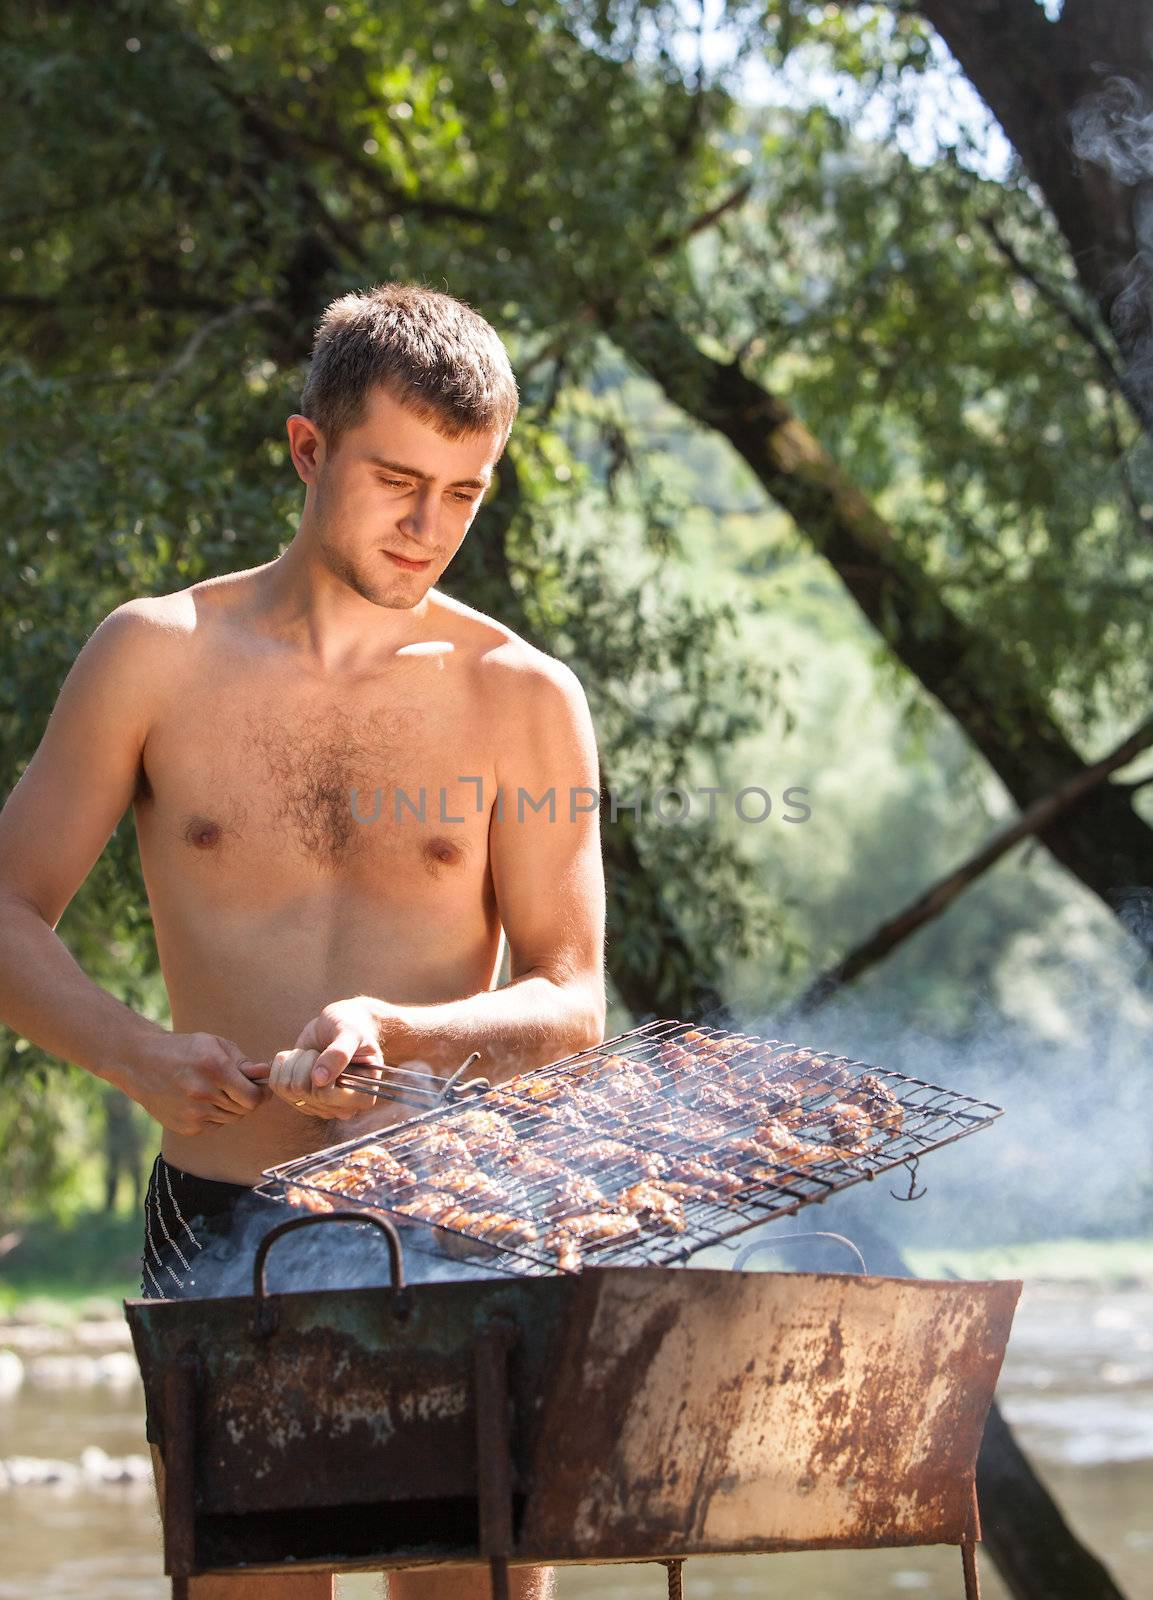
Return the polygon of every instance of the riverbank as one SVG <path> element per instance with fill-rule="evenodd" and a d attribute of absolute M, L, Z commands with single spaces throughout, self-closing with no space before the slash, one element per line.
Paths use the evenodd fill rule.
<path fill-rule="evenodd" d="M 0 1317 L 27 1316 L 30 1304 L 49 1322 L 83 1317 L 85 1302 L 96 1299 L 115 1303 L 119 1315 L 119 1301 L 139 1295 L 142 1221 L 135 1213 L 83 1213 L 65 1223 L 42 1219 L 9 1227 L 0 1238 Z"/>

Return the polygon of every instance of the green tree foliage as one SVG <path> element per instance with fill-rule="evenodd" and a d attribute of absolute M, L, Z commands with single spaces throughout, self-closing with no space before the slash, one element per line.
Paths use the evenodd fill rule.
<path fill-rule="evenodd" d="M 737 604 L 701 581 L 694 505 L 711 497 L 763 511 L 762 491 L 703 427 L 685 429 L 612 348 L 604 332 L 659 313 L 703 349 L 784 396 L 884 517 L 928 596 L 945 597 L 964 622 L 973 653 L 996 640 L 1069 735 L 1095 750 L 1148 706 L 1149 511 L 1135 424 L 1111 388 L 1097 323 L 1038 195 L 1018 170 L 992 177 L 963 146 L 913 158 L 898 135 L 911 93 L 937 62 L 926 25 L 879 7 L 730 6 L 735 62 L 761 59 L 792 88 L 783 105 L 744 107 L 729 71 L 702 67 L 682 9 L 663 3 L 456 0 L 430 5 L 304 0 L 117 0 L 100 8 L 38 2 L 7 20 L 3 43 L 0 300 L 10 621 L 0 645 L 0 754 L 9 786 L 33 749 L 67 666 L 98 619 L 128 595 L 163 591 L 271 558 L 291 535 L 300 497 L 282 441 L 320 309 L 333 294 L 385 276 L 418 279 L 466 297 L 496 322 L 514 354 L 526 404 L 500 484 L 449 579 L 455 591 L 574 663 L 591 693 L 609 780 L 622 791 L 710 779 L 724 751 L 757 726 L 789 724 L 776 665 L 750 655 Z M 766 980 L 802 962 L 805 932 L 756 881 L 738 839 L 715 830 L 661 828 L 645 818 L 609 861 L 613 971 L 620 991 L 677 1010 L 737 964 L 757 963 Z M 60 928 L 97 982 L 163 1016 L 146 904 L 126 819 Z M 38 1056 L 8 1043 L 0 1067 L 50 1144 L 52 1111 L 29 1070 Z M 798 556 L 798 531 L 769 516 L 756 524 L 749 571 L 780 571 Z M 884 628 L 871 644 L 888 686 L 923 724 L 936 715 L 924 689 L 893 665 Z M 879 91 L 890 96 L 896 128 L 862 133 L 859 108 Z"/>

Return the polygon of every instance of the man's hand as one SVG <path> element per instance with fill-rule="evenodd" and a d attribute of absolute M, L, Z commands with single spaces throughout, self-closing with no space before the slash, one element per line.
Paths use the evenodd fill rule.
<path fill-rule="evenodd" d="M 252 1062 L 234 1042 L 216 1035 L 200 1032 L 188 1034 L 175 1033 L 157 1041 L 156 1050 L 133 1083 L 124 1087 L 166 1129 L 186 1137 L 197 1135 L 214 1126 L 225 1126 L 250 1113 L 266 1100 L 268 1092 L 252 1079 L 268 1074 L 267 1064 Z"/>
<path fill-rule="evenodd" d="M 353 1062 L 370 1075 L 383 1064 L 375 1015 L 364 1000 L 352 999 L 330 1004 L 302 1030 L 293 1049 L 276 1053 L 267 1083 L 272 1092 L 304 1114 L 323 1119 L 336 1120 L 347 1119 L 373 1109 L 377 1104 L 375 1097 L 333 1085 L 336 1077 Z"/>

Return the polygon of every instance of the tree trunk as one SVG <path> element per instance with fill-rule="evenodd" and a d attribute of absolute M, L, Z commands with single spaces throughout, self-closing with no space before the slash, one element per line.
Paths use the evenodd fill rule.
<path fill-rule="evenodd" d="M 1153 0 L 1066 0 L 1060 20 L 1049 21 L 1037 0 L 920 0 L 919 8 L 938 33 L 1003 130 L 1042 195 L 1069 246 L 1071 261 L 1085 290 L 1097 304 L 1130 370 L 1125 393 L 1147 432 L 1153 433 L 1153 238 L 1150 217 L 1153 164 L 1146 141 L 1144 181 L 1121 181 L 1117 169 L 1077 153 L 1074 114 L 1101 95 L 1108 74 L 1126 79 L 1137 99 L 1137 115 L 1150 115 L 1153 90 Z"/>

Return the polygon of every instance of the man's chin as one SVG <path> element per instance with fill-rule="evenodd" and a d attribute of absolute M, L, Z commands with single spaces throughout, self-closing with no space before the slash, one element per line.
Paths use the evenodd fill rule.
<path fill-rule="evenodd" d="M 422 576 L 419 581 L 411 581 L 385 586 L 354 582 L 350 585 L 360 596 L 370 603 L 383 609 L 411 610 L 421 602 L 432 586 L 432 579 L 426 581 Z"/>

